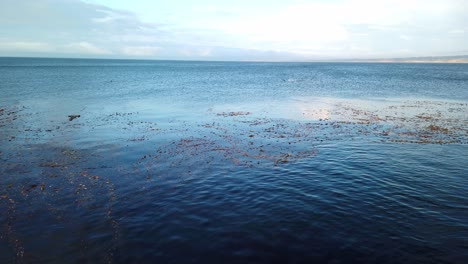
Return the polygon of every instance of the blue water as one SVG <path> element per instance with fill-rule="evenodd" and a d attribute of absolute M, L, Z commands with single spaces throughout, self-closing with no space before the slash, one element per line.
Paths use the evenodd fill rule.
<path fill-rule="evenodd" d="M 468 263 L 468 64 L 282 63 L 192 62 L 58 59 L 0 58 L 0 263 L 267 263 Z M 80 114 L 79 118 L 69 121 L 67 115 Z"/>

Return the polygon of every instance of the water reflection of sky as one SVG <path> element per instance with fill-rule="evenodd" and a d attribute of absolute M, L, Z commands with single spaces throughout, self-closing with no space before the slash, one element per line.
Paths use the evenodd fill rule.
<path fill-rule="evenodd" d="M 325 97 L 295 97 L 283 100 L 243 104 L 225 104 L 214 107 L 214 111 L 248 111 L 261 116 L 272 118 L 281 118 L 301 121 L 317 121 L 321 120 L 344 121 L 352 121 L 361 118 L 378 118 L 383 121 L 388 120 L 411 118 L 422 116 L 437 118 L 442 121 L 449 120 L 463 122 L 467 118 L 466 114 L 468 106 L 468 103 L 463 101 L 445 100 L 404 98 L 380 99 L 376 98 L 368 99 L 348 99 Z"/>

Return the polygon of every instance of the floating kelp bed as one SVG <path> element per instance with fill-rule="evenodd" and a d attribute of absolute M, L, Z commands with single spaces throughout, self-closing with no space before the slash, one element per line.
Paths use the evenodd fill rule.
<path fill-rule="evenodd" d="M 102 260 L 108 262 L 112 259 L 113 249 L 112 245 L 116 245 L 120 234 L 119 226 L 113 215 L 113 205 L 116 201 L 113 184 L 110 176 L 105 174 L 106 168 L 100 168 L 98 173 L 105 173 L 101 176 L 91 173 L 97 169 L 87 166 L 95 155 L 72 149 L 56 148 L 45 145 L 41 145 L 28 148 L 25 152 L 19 151 L 6 162 L 2 162 L 3 174 L 0 201 L 2 209 L 2 216 L 4 220 L 2 228 L 2 238 L 7 240 L 16 253 L 16 259 L 28 262 L 38 262 L 37 256 L 28 252 L 28 248 L 33 246 L 30 241 L 46 241 L 51 237 L 58 239 L 55 249 L 43 248 L 44 252 L 52 252 L 56 257 L 66 253 L 68 249 L 73 248 L 76 241 L 80 241 L 79 247 L 85 251 L 93 246 L 86 241 L 91 241 L 89 235 L 98 233 L 102 235 L 103 241 L 113 241 L 107 251 L 100 253 Z M 93 223 L 91 219 L 86 216 L 88 211 L 101 215 L 102 223 Z M 40 226 L 45 222 L 47 226 Z"/>
<path fill-rule="evenodd" d="M 121 202 L 117 189 L 140 188 L 142 193 L 151 191 L 173 176 L 181 180 L 222 168 L 237 168 L 250 169 L 282 167 L 320 155 L 319 146 L 337 141 L 367 141 L 380 144 L 468 144 L 468 104 L 459 102 L 411 101 L 386 102 L 376 107 L 358 103 L 351 100 L 336 100 L 315 106 L 313 101 L 304 100 L 280 111 L 296 111 L 293 118 L 279 115 L 271 117 L 268 112 L 242 109 L 229 109 L 225 111 L 206 110 L 204 118 L 180 121 L 173 116 L 168 120 L 146 119 L 137 112 L 116 112 L 101 114 L 84 111 L 76 120 L 68 121 L 66 112 L 61 120 L 45 120 L 43 113 L 36 113 L 26 106 L 0 107 L 1 165 L 2 184 L 0 190 L 0 207 L 2 211 L 2 234 L 0 238 L 8 243 L 17 256 L 11 256 L 19 261 L 34 262 L 38 256 L 30 252 L 28 248 L 41 248 L 40 242 L 53 236 L 58 242 L 56 249 L 42 248 L 54 254 L 67 254 L 67 249 L 79 247 L 84 261 L 89 252 L 97 254 L 103 262 L 111 262 L 121 236 L 120 219 L 126 216 L 116 216 L 113 211 L 115 204 Z M 96 243 L 100 241 L 107 246 L 107 251 L 96 253 L 90 241 Z M 104 219 L 97 223 L 86 215 L 90 211 Z M 24 236 L 38 236 L 33 241 Z M 101 234 L 91 239 L 88 234 Z M 46 228 L 39 225 L 45 222 L 49 223 Z"/>

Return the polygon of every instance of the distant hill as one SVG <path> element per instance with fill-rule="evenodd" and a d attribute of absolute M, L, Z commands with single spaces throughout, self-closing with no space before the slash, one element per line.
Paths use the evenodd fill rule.
<path fill-rule="evenodd" d="M 365 60 L 361 60 L 359 61 L 380 62 L 385 62 L 406 63 L 468 63 L 468 55 L 462 55 L 460 56 L 437 56 L 419 57 L 401 58 L 379 59 Z"/>

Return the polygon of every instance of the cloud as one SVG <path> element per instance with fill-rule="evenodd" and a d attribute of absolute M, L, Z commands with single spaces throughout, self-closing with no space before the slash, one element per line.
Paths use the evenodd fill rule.
<path fill-rule="evenodd" d="M 456 35 L 460 34 L 464 34 L 466 32 L 462 29 L 451 29 L 453 30 L 449 30 L 448 33 L 451 34 L 458 34 Z"/>
<path fill-rule="evenodd" d="M 344 41 L 349 38 L 349 34 L 346 29 L 342 24 L 336 22 L 332 17 L 328 16 L 332 7 L 324 4 L 315 4 L 313 5 L 302 5 L 289 7 L 277 14 L 255 17 L 230 25 L 227 29 L 228 32 L 238 35 L 247 35 L 248 39 L 254 46 L 259 47 L 256 44 L 264 45 L 268 43 L 272 43 L 274 48 L 281 49 L 285 47 L 293 47 L 297 44 L 302 45 L 314 45 L 339 41 Z"/>
<path fill-rule="evenodd" d="M 409 51 L 416 55 L 420 52 L 437 53 L 449 52 L 454 46 L 463 47 L 463 42 L 457 43 L 449 42 L 447 31 L 455 25 L 468 27 L 468 20 L 462 19 L 465 15 L 462 10 L 468 10 L 467 2 L 456 0 L 447 1 L 405 0 L 358 0 L 342 1 L 338 0 L 327 2 L 301 2 L 273 10 L 252 15 L 247 15 L 229 23 L 218 24 L 212 28 L 222 32 L 227 32 L 231 37 L 236 39 L 239 46 L 254 49 L 263 49 L 267 48 L 279 51 L 291 52 L 308 56 L 318 53 L 344 57 L 349 56 L 376 56 L 399 55 L 403 49 L 405 54 Z M 350 47 L 361 47 L 356 50 Z M 418 48 L 423 45 L 425 49 Z"/>
<path fill-rule="evenodd" d="M 217 3 L 213 5 L 186 6 L 173 5 L 173 19 L 165 19 L 163 24 L 149 10 L 145 17 L 154 17 L 151 23 L 142 21 L 136 14 L 129 11 L 116 9 L 97 4 L 77 0 L 1 0 L 0 5 L 0 37 L 0 56 L 16 54 L 31 56 L 45 54 L 49 55 L 129 58 L 138 57 L 165 59 L 264 60 L 310 60 L 319 59 L 389 57 L 394 56 L 452 54 L 468 46 L 466 13 L 468 2 L 460 0 L 382 0 L 286 1 L 258 4 Z M 161 4 L 152 4 L 155 9 Z"/>
<path fill-rule="evenodd" d="M 122 56 L 140 56 L 144 53 L 149 54 L 154 54 L 155 49 L 141 49 L 132 51 L 123 47 L 130 46 L 142 46 L 137 44 L 143 42 L 150 43 L 153 47 L 161 39 L 165 39 L 165 32 L 159 30 L 158 25 L 141 22 L 133 13 L 125 11 L 112 9 L 104 6 L 87 3 L 77 0 L 24 0 L 20 1 L 2 0 L 0 4 L 0 35 L 4 38 L 0 47 L 0 55 L 29 53 L 26 55 L 55 52 L 60 56 L 61 54 L 91 56 L 105 56 L 109 55 Z"/>
<path fill-rule="evenodd" d="M 411 40 L 411 37 L 406 35 L 400 35 L 400 37 L 399 35 L 400 39 L 407 40 Z"/>
<path fill-rule="evenodd" d="M 16 51 L 31 52 L 35 52 L 52 51 L 53 49 L 49 44 L 42 42 L 31 42 L 17 41 L 13 42 L 1 41 L 0 44 L 0 51 Z"/>
<path fill-rule="evenodd" d="M 213 52 L 213 48 L 195 47 L 185 47 L 181 49 L 180 49 L 178 53 L 182 56 L 185 57 L 195 57 L 200 58 L 207 57 L 211 57 L 214 55 Z"/>
<path fill-rule="evenodd" d="M 93 44 L 88 42 L 82 41 L 83 42 L 73 43 L 69 44 L 65 46 L 66 50 L 66 53 L 78 53 L 88 55 L 107 55 L 112 54 L 112 52 L 108 50 L 101 48 L 98 47 Z"/>
<path fill-rule="evenodd" d="M 122 54 L 129 56 L 137 56 L 152 57 L 158 54 L 158 53 L 161 49 L 160 47 L 148 46 L 127 46 L 122 48 Z"/>

